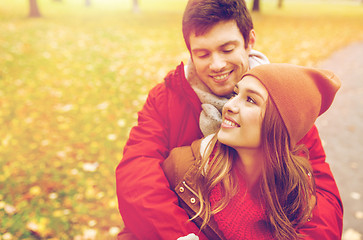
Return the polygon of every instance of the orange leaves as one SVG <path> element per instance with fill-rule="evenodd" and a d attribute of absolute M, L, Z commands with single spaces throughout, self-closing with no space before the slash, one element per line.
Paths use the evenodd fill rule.
<path fill-rule="evenodd" d="M 137 115 L 146 99 L 148 91 L 157 83 L 162 82 L 167 72 L 183 61 L 187 61 L 189 57 L 182 38 L 180 21 L 185 2 L 178 1 L 167 7 L 164 0 L 160 9 L 153 0 L 143 6 L 156 10 L 164 9 L 164 12 L 144 12 L 136 16 L 113 7 L 101 10 L 84 9 L 67 1 L 54 5 L 54 1 L 44 1 L 47 17 L 33 21 L 22 19 L 20 1 L 9 1 L 0 5 L 0 114 L 0 229 L 2 239 L 40 238 L 63 239 L 112 239 L 122 229 L 122 221 L 118 211 L 114 182 L 114 170 L 122 156 L 122 151 L 130 129 L 136 123 Z M 304 65 L 313 64 L 347 42 L 363 38 L 361 13 L 352 15 L 330 14 L 329 19 L 301 15 L 298 8 L 290 13 L 272 14 L 268 12 L 254 16 L 255 25 L 258 38 L 255 48 L 263 52 L 274 62 L 291 62 Z M 349 12 L 358 12 L 358 8 Z M 175 9 L 169 12 L 165 9 Z"/>
<path fill-rule="evenodd" d="M 361 18 L 363 10 L 350 5 L 338 4 L 329 4 L 319 3 L 315 4 L 286 2 L 284 9 L 277 11 L 274 6 L 268 10 L 262 11 L 262 14 L 253 14 L 254 24 L 257 36 L 257 41 L 255 45 L 255 49 L 264 52 L 271 62 L 286 62 L 300 65 L 311 66 L 316 66 L 319 61 L 329 57 L 329 55 L 340 48 L 345 46 L 352 42 L 356 41 L 363 40 L 363 27 Z M 266 2 L 266 8 L 270 7 Z"/>

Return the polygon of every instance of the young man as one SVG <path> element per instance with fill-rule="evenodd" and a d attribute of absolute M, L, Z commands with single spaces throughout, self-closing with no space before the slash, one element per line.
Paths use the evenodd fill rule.
<path fill-rule="evenodd" d="M 117 193 L 120 212 L 126 228 L 120 235 L 118 239 L 175 239 L 192 233 L 199 234 L 200 239 L 206 239 L 193 222 L 188 221 L 187 213 L 178 206 L 178 200 L 174 192 L 170 190 L 168 182 L 160 166 L 174 147 L 189 145 L 194 141 L 215 131 L 219 128 L 221 117 L 220 112 L 224 104 L 231 95 L 235 85 L 246 71 L 256 65 L 269 62 L 264 56 L 252 49 L 256 39 L 251 17 L 243 0 L 189 0 L 183 16 L 183 36 L 192 59 L 185 67 L 182 63 L 167 75 L 164 83 L 159 84 L 152 89 L 143 108 L 139 113 L 138 125 L 133 128 L 124 150 L 123 157 L 116 170 Z M 325 161 L 325 154 L 315 125 L 301 141 L 309 148 L 317 186 L 317 205 L 312 219 L 300 232 L 308 235 L 307 239 L 340 239 L 342 231 L 342 205 L 338 190 L 328 164 Z"/>

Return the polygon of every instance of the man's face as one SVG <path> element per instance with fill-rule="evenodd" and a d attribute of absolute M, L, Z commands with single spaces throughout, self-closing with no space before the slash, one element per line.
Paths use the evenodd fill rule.
<path fill-rule="evenodd" d="M 235 21 L 233 20 L 219 22 L 203 35 L 197 36 L 193 32 L 190 36 L 190 43 L 192 59 L 199 77 L 209 88 L 213 93 L 219 96 L 224 96 L 232 93 L 235 85 L 241 80 L 242 76 L 249 68 L 249 64 L 248 59 L 249 53 L 252 48 L 255 41 L 255 35 L 253 30 L 251 30 L 249 42 L 245 45 L 244 39 Z"/>

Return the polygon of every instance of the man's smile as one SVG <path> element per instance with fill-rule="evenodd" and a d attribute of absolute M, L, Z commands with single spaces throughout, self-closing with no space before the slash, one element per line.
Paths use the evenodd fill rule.
<path fill-rule="evenodd" d="M 223 74 L 217 75 L 211 75 L 209 76 L 213 78 L 215 82 L 220 83 L 228 80 L 228 79 L 230 75 L 233 71 Z"/>

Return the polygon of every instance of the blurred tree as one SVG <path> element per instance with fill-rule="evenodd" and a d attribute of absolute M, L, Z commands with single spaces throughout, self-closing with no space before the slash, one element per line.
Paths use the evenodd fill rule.
<path fill-rule="evenodd" d="M 278 7 L 279 9 L 282 8 L 283 4 L 283 0 L 278 0 Z"/>
<path fill-rule="evenodd" d="M 38 7 L 37 0 L 29 0 L 29 17 L 41 17 L 41 15 Z"/>
<path fill-rule="evenodd" d="M 140 11 L 139 7 L 138 0 L 133 0 L 133 12 L 135 13 L 139 13 Z"/>
<path fill-rule="evenodd" d="M 255 11 L 259 12 L 260 10 L 260 1 L 258 0 L 253 0 L 253 4 L 252 11 Z"/>
<path fill-rule="evenodd" d="M 85 4 L 87 7 L 91 5 L 91 1 L 89 0 L 85 0 Z"/>

